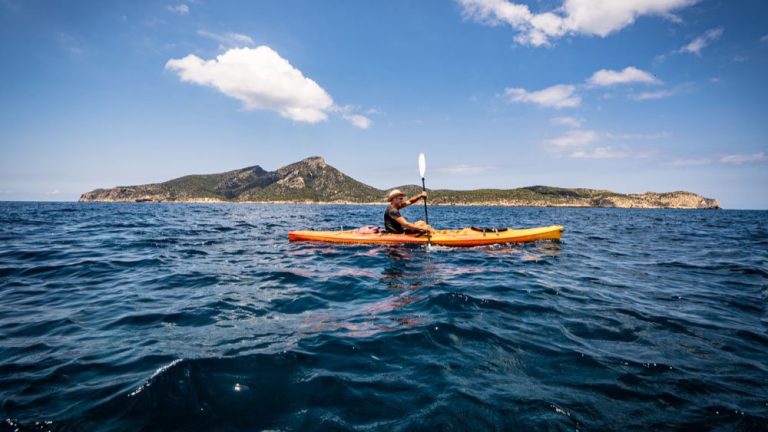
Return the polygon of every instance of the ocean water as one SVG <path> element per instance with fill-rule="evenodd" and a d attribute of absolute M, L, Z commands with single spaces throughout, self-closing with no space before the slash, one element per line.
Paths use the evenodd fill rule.
<path fill-rule="evenodd" d="M 381 223 L 384 206 L 52 203 L 0 203 L 0 422 L 0 430 L 224 430 L 731 430 L 768 430 L 768 211 L 724 211 L 467 207 L 431 207 L 430 222 L 441 229 L 474 225 L 519 227 L 564 224 L 563 241 L 466 249 L 288 243 L 289 229 L 338 229 Z M 420 206 L 403 212 L 411 220 L 422 217 Z"/>

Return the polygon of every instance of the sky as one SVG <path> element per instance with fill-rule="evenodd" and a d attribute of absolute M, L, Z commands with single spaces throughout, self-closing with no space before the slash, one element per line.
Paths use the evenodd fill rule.
<path fill-rule="evenodd" d="M 688 191 L 719 200 L 724 209 L 768 209 L 768 2 L 761 0 L 564 0 L 210 1 L 73 1 L 0 0 L 0 200 L 70 201 L 95 188 L 159 182 L 190 174 L 215 173 L 257 165 L 269 171 L 314 155 L 358 180 L 382 189 L 404 184 L 419 184 L 418 154 L 427 155 L 426 186 L 437 189 L 511 188 L 538 185 L 603 189 L 624 193 Z"/>

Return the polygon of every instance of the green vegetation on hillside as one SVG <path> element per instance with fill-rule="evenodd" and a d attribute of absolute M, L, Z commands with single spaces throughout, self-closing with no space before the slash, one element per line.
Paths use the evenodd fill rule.
<path fill-rule="evenodd" d="M 271 172 L 255 166 L 223 173 L 202 175 L 189 175 L 161 183 L 135 186 L 126 186 L 109 189 L 97 189 L 82 195 L 80 201 L 125 201 L 134 202 L 157 201 L 212 201 L 249 202 L 310 202 L 385 203 L 387 191 L 375 188 L 355 180 L 329 165 L 321 157 L 311 157 Z M 429 190 L 429 204 L 448 205 L 478 204 L 495 205 L 633 207 L 719 208 L 718 202 L 686 192 L 673 192 L 661 194 L 625 195 L 602 190 L 560 188 L 541 185 L 512 189 L 444 190 Z M 422 192 L 419 185 L 404 185 L 399 187 L 408 197 Z"/>

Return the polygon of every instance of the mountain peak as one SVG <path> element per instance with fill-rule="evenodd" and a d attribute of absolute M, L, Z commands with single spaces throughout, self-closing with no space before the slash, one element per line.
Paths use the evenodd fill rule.
<path fill-rule="evenodd" d="M 327 164 L 323 157 L 317 156 L 312 156 L 304 159 L 299 162 L 301 164 L 307 164 L 315 168 L 322 168 L 326 166 L 327 166 Z"/>

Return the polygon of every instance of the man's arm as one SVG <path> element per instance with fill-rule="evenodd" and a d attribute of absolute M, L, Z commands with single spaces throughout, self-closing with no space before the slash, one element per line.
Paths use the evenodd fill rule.
<path fill-rule="evenodd" d="M 404 202 L 404 207 L 407 206 L 411 205 L 417 202 L 421 199 L 427 197 L 427 193 L 425 192 L 421 192 L 421 193 L 410 198 Z"/>
<path fill-rule="evenodd" d="M 422 227 L 418 226 L 414 224 L 408 222 L 404 217 L 401 216 L 395 219 L 403 228 L 405 228 L 417 231 L 430 231 Z"/>

